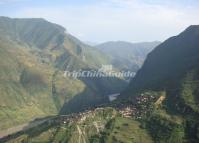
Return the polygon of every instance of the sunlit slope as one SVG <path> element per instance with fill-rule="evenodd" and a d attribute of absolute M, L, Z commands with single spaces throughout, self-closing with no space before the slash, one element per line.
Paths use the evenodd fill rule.
<path fill-rule="evenodd" d="M 1 41 L 0 48 L 1 52 L 0 59 L 0 72 L 1 76 L 0 81 L 0 93 L 1 99 L 0 110 L 1 128 L 11 126 L 19 122 L 23 122 L 31 119 L 37 117 L 57 114 L 62 105 L 65 100 L 69 100 L 73 96 L 84 90 L 85 85 L 80 81 L 76 80 L 72 81 L 68 79 L 63 77 L 62 73 L 59 73 L 54 77 L 53 76 L 56 70 L 46 64 L 39 63 L 36 57 L 32 55 L 28 52 L 24 48 L 19 46 L 15 43 L 10 48 L 8 42 Z M 58 95 L 54 96 L 52 88 L 53 88 L 53 84 L 56 84 L 56 88 Z M 54 78 L 55 83 L 52 82 Z"/>
<path fill-rule="evenodd" d="M 85 90 L 89 90 L 89 95 L 81 98 L 84 99 L 89 98 L 94 103 L 102 103 L 106 91 L 122 90 L 123 86 L 119 89 L 117 87 L 124 84 L 121 80 L 117 80 L 111 87 L 106 85 L 110 85 L 109 80 L 100 81 L 104 85 L 103 94 L 99 90 L 95 84 L 96 81 L 91 80 L 89 85 L 85 80 L 80 80 L 69 77 L 64 77 L 64 70 L 93 69 L 97 69 L 103 64 L 108 64 L 109 60 L 106 56 L 97 50 L 84 44 L 73 36 L 67 33 L 64 28 L 56 24 L 51 23 L 43 19 L 13 19 L 5 17 L 0 17 L 0 86 L 0 103 L 0 129 L 10 127 L 14 125 L 23 123 L 35 118 L 50 115 L 58 114 L 63 105 L 73 99 L 77 95 L 82 96 Z M 95 88 L 90 86 L 93 81 Z M 91 103 L 85 103 L 88 107 Z M 85 105 L 81 105 L 82 108 Z"/>

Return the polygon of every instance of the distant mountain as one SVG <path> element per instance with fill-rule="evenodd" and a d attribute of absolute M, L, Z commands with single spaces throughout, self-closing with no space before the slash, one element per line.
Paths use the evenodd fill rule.
<path fill-rule="evenodd" d="M 89 79 L 85 78 L 81 79 L 74 79 L 70 77 L 64 77 L 64 70 L 69 70 L 70 71 L 82 69 L 96 69 L 100 68 L 102 64 L 109 64 L 109 58 L 98 50 L 83 43 L 65 31 L 63 27 L 53 23 L 51 23 L 43 19 L 20 19 L 16 18 L 14 19 L 6 17 L 0 17 L 0 99 L 0 129 L 4 129 L 27 122 L 35 118 L 58 114 L 62 107 L 72 100 L 74 103 L 76 99 L 75 96 L 78 96 L 78 99 L 84 100 L 87 102 L 78 102 L 75 106 L 78 110 L 98 104 L 101 104 L 108 101 L 106 94 L 118 92 L 124 88 L 126 84 L 123 80 L 112 78 L 111 80 L 103 79 Z M 67 106 L 67 108 L 71 113 L 74 109 Z"/>
<path fill-rule="evenodd" d="M 117 68 L 118 68 L 121 70 L 130 70 L 134 72 L 138 72 L 137 71 L 142 65 L 148 53 L 152 51 L 153 49 L 154 48 L 160 44 L 160 42 L 149 42 L 137 43 L 133 43 L 121 41 L 116 41 L 118 42 L 108 42 L 95 46 L 104 53 L 108 55 L 111 59 L 112 64 Z"/>
<path fill-rule="evenodd" d="M 84 43 L 88 44 L 86 45 L 95 46 L 99 44 L 96 42 L 84 41 Z"/>
<path fill-rule="evenodd" d="M 199 71 L 199 25 L 194 25 L 189 27 L 184 31 L 177 36 L 172 37 L 167 40 L 154 49 L 148 56 L 142 68 L 138 72 L 134 79 L 131 82 L 128 88 L 121 97 L 125 100 L 131 100 L 133 101 L 136 96 L 144 95 L 145 94 L 154 95 L 154 93 L 158 95 L 159 99 L 154 107 L 156 108 L 152 113 L 145 121 L 145 127 L 150 133 L 156 142 L 161 142 L 165 143 L 169 142 L 178 143 L 188 142 L 193 143 L 197 143 L 199 139 Z"/>

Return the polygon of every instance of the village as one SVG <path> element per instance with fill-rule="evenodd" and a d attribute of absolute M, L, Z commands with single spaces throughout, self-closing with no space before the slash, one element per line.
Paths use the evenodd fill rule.
<path fill-rule="evenodd" d="M 50 118 L 42 123 L 43 126 L 44 124 L 49 126 L 54 125 L 66 124 L 66 125 L 71 123 L 78 122 L 80 123 L 85 121 L 86 119 L 91 117 L 91 116 L 95 117 L 94 116 L 96 112 L 104 110 L 105 107 L 111 107 L 117 110 L 120 116 L 127 118 L 132 118 L 137 120 L 141 120 L 142 118 L 148 114 L 153 111 L 153 105 L 159 104 L 163 101 L 165 97 L 163 96 L 162 96 L 158 98 L 155 96 L 147 94 L 142 94 L 139 96 L 135 97 L 135 98 L 132 102 L 124 103 L 120 103 L 115 106 L 108 104 L 110 106 L 105 105 L 101 105 L 96 107 L 88 108 L 85 111 L 77 113 L 73 113 L 68 115 L 60 115 Z M 15 134 L 4 137 L 4 140 L 7 140 L 17 136 L 23 133 L 25 130 L 18 132 Z"/>
<path fill-rule="evenodd" d="M 120 103 L 119 105 L 112 107 L 115 108 L 122 117 L 138 119 L 142 119 L 143 116 L 145 116 L 153 110 L 153 106 L 157 101 L 159 102 L 160 98 L 158 98 L 152 95 L 144 94 L 139 95 L 141 96 L 137 96 L 133 102 L 124 103 Z M 68 115 L 62 115 L 58 117 L 56 122 L 61 122 L 65 124 L 72 122 L 83 121 L 87 118 L 88 115 L 94 115 L 97 111 L 98 110 L 103 110 L 104 107 L 108 107 L 105 105 L 99 105 L 101 106 L 90 108 L 89 108 L 83 112 L 75 113 Z M 109 106 L 111 107 L 110 104 Z"/>
<path fill-rule="evenodd" d="M 157 100 L 157 97 L 153 96 L 154 95 L 141 94 L 141 95 L 136 97 L 135 100 L 135 101 L 123 104 L 122 104 L 118 107 L 116 108 L 118 111 L 122 116 L 127 118 L 142 119 L 142 117 L 146 115 L 152 111 L 153 109 L 153 102 L 154 104 Z"/>

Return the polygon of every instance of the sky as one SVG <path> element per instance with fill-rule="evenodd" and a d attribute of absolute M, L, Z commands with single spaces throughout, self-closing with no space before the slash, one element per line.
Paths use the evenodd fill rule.
<path fill-rule="evenodd" d="M 99 43 L 109 41 L 121 41 L 138 42 L 159 41 L 163 41 L 170 37 L 178 34 L 191 25 L 199 25 L 199 0 L 0 0 L 0 16 L 7 16 L 13 18 L 43 18 L 51 22 L 59 24 L 65 27 L 67 31 L 81 40 L 95 43 Z"/>

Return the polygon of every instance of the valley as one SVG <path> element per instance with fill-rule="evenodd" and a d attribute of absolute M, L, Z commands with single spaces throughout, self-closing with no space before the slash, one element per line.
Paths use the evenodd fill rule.
<path fill-rule="evenodd" d="M 115 78 L 83 78 L 75 79 L 71 77 L 64 77 L 64 71 L 66 70 L 70 71 L 83 69 L 90 70 L 98 70 L 104 65 L 111 65 L 112 63 L 110 57 L 97 48 L 86 45 L 79 40 L 68 33 L 65 32 L 65 28 L 61 26 L 39 18 L 22 19 L 16 18 L 0 17 L 0 90 L 0 132 L 1 138 L 8 140 L 8 139 L 17 137 L 25 132 L 34 131 L 42 126 L 46 127 L 49 123 L 52 126 L 63 123 L 58 120 L 67 120 L 77 122 L 76 119 L 82 117 L 82 114 L 89 114 L 84 110 L 96 113 L 95 108 L 99 107 L 104 108 L 113 102 L 118 98 L 120 92 L 126 88 L 128 84 L 127 79 Z M 99 125 L 97 121 L 93 121 L 93 126 L 97 128 L 97 133 L 101 132 L 101 125 Z M 82 140 L 83 133 L 79 126 L 76 126 L 78 134 L 82 133 L 78 140 Z M 123 70 L 122 68 L 113 65 L 113 70 L 118 71 Z M 103 127 L 107 121 L 105 116 Z M 46 131 L 45 127 L 42 131 Z M 153 48 L 153 43 L 150 47 Z"/>
<path fill-rule="evenodd" d="M 0 17 L 0 131 L 0 142 L 5 143 L 198 143 L 199 139 L 199 63 L 199 25 L 194 25 L 190 26 L 176 36 L 170 38 L 163 42 L 153 42 L 131 43 L 122 41 L 112 42 L 107 42 L 93 47 L 86 44 L 67 32 L 64 27 L 41 18 L 18 18 Z M 136 73 L 134 78 L 114 77 L 76 77 L 64 76 L 65 71 L 71 72 L 83 70 L 94 71 L 130 71 Z"/>

